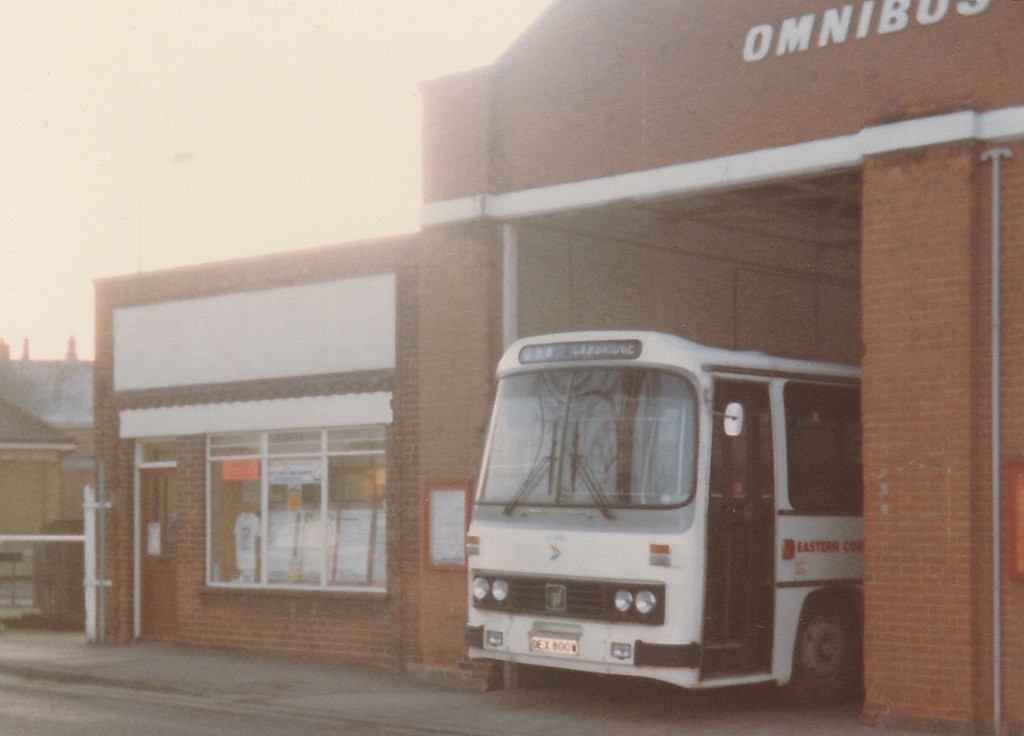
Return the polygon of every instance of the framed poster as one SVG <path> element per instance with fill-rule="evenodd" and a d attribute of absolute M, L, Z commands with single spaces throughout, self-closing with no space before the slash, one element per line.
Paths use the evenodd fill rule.
<path fill-rule="evenodd" d="M 1007 466 L 1006 479 L 1007 483 L 1006 494 L 1006 522 L 1007 538 L 1005 542 L 1005 550 L 1006 572 L 1012 579 L 1024 581 L 1024 463 L 1012 463 Z"/>
<path fill-rule="evenodd" d="M 425 507 L 424 522 L 426 527 L 424 537 L 427 549 L 425 555 L 426 567 L 436 569 L 464 570 L 467 563 L 465 549 L 465 536 L 469 518 L 469 484 L 436 484 L 427 486 L 424 498 Z"/>

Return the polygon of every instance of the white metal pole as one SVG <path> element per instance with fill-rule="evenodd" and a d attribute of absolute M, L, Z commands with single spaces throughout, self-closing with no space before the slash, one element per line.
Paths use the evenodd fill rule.
<path fill-rule="evenodd" d="M 515 225 L 507 223 L 502 226 L 503 254 L 503 291 L 502 326 L 503 348 L 508 348 L 518 337 L 518 232 Z"/>
<path fill-rule="evenodd" d="M 83 490 L 84 544 L 84 565 L 85 631 L 88 642 L 95 643 L 97 639 L 97 609 L 96 518 L 97 506 L 94 486 L 88 483 Z"/>

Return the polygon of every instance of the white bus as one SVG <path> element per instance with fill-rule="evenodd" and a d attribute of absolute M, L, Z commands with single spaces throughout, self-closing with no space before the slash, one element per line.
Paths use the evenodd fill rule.
<path fill-rule="evenodd" d="M 527 338 L 512 345 L 498 365 L 496 398 L 466 541 L 469 566 L 469 613 L 465 633 L 470 658 L 653 678 L 692 688 L 772 681 L 790 685 L 806 700 L 835 700 L 855 691 L 859 683 L 863 561 L 861 442 L 858 369 L 706 347 L 677 337 L 649 332 L 586 332 Z"/>

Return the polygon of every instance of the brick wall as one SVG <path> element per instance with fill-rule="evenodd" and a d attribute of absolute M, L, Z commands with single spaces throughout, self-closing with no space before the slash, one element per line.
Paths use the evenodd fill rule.
<path fill-rule="evenodd" d="M 980 164 L 980 147 L 964 145 L 921 149 L 869 161 L 864 167 L 863 281 L 865 481 L 866 569 L 866 713 L 883 724 L 991 723 L 991 515 L 989 355 L 988 169 Z M 1018 212 L 1006 245 L 1008 262 L 1003 276 L 1009 292 L 1006 357 L 1021 349 L 1019 280 L 1021 276 L 1020 189 L 1008 202 L 1008 213 Z M 1020 586 L 1007 589 L 1007 720 L 1021 722 Z M 1024 450 L 1017 416 L 1024 408 L 1020 371 L 1013 365 L 1002 409 L 1011 418 L 1004 451 L 1019 458 Z"/>
<path fill-rule="evenodd" d="M 419 373 L 420 431 L 419 450 L 421 483 L 471 483 L 477 473 L 493 387 L 493 373 L 500 355 L 501 241 L 495 224 L 483 224 L 431 230 L 423 235 L 424 248 L 420 268 L 420 358 Z M 462 628 L 466 618 L 466 573 L 459 571 L 424 570 L 420 560 L 418 631 L 406 638 L 417 643 L 419 662 L 426 666 L 454 666 L 463 655 Z M 404 556 L 418 556 L 420 548 L 406 540 Z M 422 503 L 415 511 L 422 531 Z"/>
<path fill-rule="evenodd" d="M 819 47 L 817 32 L 806 50 L 751 62 L 742 60 L 747 31 L 762 23 L 778 29 L 783 20 L 815 12 L 816 32 L 825 10 L 845 5 L 833 0 L 781 0 L 767 4 L 716 0 L 651 0 L 640 3 L 573 0 L 559 3 L 492 68 L 487 134 L 488 187 L 478 185 L 479 167 L 466 167 L 462 157 L 430 156 L 424 158 L 427 202 L 480 193 L 508 191 L 606 176 L 856 132 L 872 125 L 960 110 L 986 110 L 1022 104 L 1024 93 L 1013 70 L 1024 56 L 1023 20 L 1018 3 L 994 0 L 980 15 L 960 16 L 953 1 L 944 20 L 924 26 L 912 19 L 900 32 L 878 34 L 874 29 L 864 38 Z M 468 133 L 476 148 L 475 114 L 465 122 L 447 116 L 442 103 L 467 82 L 460 77 L 425 86 L 425 129 L 432 132 L 427 142 L 441 151 L 455 150 Z M 876 1 L 874 18 L 877 22 L 882 4 Z"/>
<path fill-rule="evenodd" d="M 1024 350 L 1024 291 L 1019 287 L 1024 281 L 1024 144 L 1015 142 L 1009 146 L 1014 157 L 1001 160 L 1001 213 L 1002 217 L 1001 242 L 1001 376 L 1002 462 L 1024 462 L 1024 362 L 1018 359 Z M 1007 578 L 1004 574 L 1002 596 L 1003 618 L 1003 707 L 1006 721 L 1017 724 L 1019 732 L 1024 732 L 1024 580 Z M 991 164 L 985 163 L 980 166 L 979 187 L 982 193 L 978 198 L 980 215 L 978 241 L 981 251 L 987 256 L 991 240 Z M 978 288 L 979 300 L 988 300 L 989 261 L 983 256 L 980 279 L 985 286 Z M 985 641 L 978 656 L 983 665 L 989 661 L 990 648 Z M 989 404 L 981 402 L 979 424 L 988 421 Z M 1004 545 L 1009 529 L 1009 509 L 1004 504 Z M 988 578 L 990 561 L 984 560 L 981 575 Z M 987 503 L 978 505 L 986 515 L 992 511 Z M 1009 490 L 1005 485 L 1002 489 L 1004 502 L 1009 500 Z M 986 695 L 983 705 L 986 713 L 992 707 Z M 979 349 L 979 358 L 986 361 L 989 355 Z M 988 489 L 983 487 L 980 493 L 987 497 Z M 1024 529 L 1024 518 L 1017 523 Z M 991 483 L 986 474 L 984 484 Z M 988 310 L 978 310 L 987 316 Z"/>
<path fill-rule="evenodd" d="M 489 136 L 490 74 L 486 69 L 472 72 L 423 84 L 424 109 L 422 134 L 423 168 L 436 174 L 424 181 L 424 201 L 432 201 L 488 192 L 490 167 Z"/>
<path fill-rule="evenodd" d="M 582 233 L 529 224 L 519 228 L 519 335 L 523 336 L 571 330 L 636 329 L 655 330 L 682 336 L 703 344 L 732 349 L 755 350 L 781 356 L 855 364 L 860 360 L 859 299 L 859 263 L 855 244 L 830 248 L 738 229 L 679 227 L 667 234 L 663 226 L 656 235 L 641 228 L 629 239 L 590 232 Z M 842 258 L 830 255 L 842 250 Z"/>

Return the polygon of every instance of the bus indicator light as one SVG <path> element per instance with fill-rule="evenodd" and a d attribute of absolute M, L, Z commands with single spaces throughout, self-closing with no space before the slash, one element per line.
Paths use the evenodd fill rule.
<path fill-rule="evenodd" d="M 653 566 L 658 566 L 671 567 L 671 561 L 670 546 L 666 544 L 651 544 L 649 562 Z"/>

